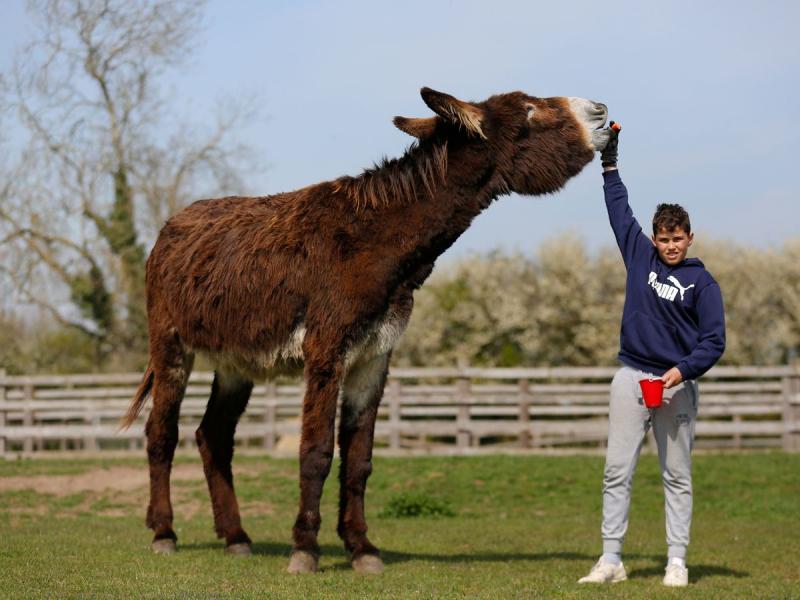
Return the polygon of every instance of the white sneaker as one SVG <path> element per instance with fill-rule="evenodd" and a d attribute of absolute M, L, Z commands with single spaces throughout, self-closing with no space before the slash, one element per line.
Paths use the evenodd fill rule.
<path fill-rule="evenodd" d="M 624 567 L 622 563 L 617 565 L 605 562 L 601 558 L 594 566 L 588 575 L 580 579 L 577 583 L 614 583 L 624 581 L 628 578 Z"/>
<path fill-rule="evenodd" d="M 665 570 L 666 572 L 663 581 L 663 585 L 673 587 L 684 587 L 688 585 L 688 568 L 673 564 L 668 564 Z"/>

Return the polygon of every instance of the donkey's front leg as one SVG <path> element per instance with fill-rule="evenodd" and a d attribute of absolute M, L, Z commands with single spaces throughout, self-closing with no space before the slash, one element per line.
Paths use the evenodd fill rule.
<path fill-rule="evenodd" d="M 335 415 L 343 366 L 342 361 L 316 360 L 306 355 L 305 375 L 306 387 L 303 409 L 300 454 L 300 507 L 293 531 L 294 546 L 288 569 L 290 573 L 316 572 L 320 552 L 317 540 L 321 520 L 319 508 L 324 482 L 330 470 L 333 456 Z"/>
<path fill-rule="evenodd" d="M 377 549 L 366 536 L 368 529 L 364 514 L 364 499 L 367 480 L 372 470 L 372 454 L 375 422 L 388 371 L 389 354 L 385 354 L 371 359 L 363 364 L 355 366 L 345 375 L 339 438 L 341 458 L 340 477 L 340 498 L 338 532 L 350 554 L 353 568 L 358 572 L 379 573 L 384 569 Z"/>

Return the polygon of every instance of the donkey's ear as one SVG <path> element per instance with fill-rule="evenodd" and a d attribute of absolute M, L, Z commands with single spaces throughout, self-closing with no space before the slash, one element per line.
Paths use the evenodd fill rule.
<path fill-rule="evenodd" d="M 439 116 L 449 121 L 464 127 L 469 132 L 486 140 L 486 137 L 482 130 L 482 124 L 484 116 L 483 110 L 476 106 L 458 99 L 450 95 L 425 87 L 421 88 L 421 95 L 425 103 Z"/>
<path fill-rule="evenodd" d="M 438 121 L 438 117 L 422 118 L 408 118 L 400 116 L 395 116 L 393 122 L 398 129 L 420 140 L 426 139 L 430 137 L 434 134 Z"/>

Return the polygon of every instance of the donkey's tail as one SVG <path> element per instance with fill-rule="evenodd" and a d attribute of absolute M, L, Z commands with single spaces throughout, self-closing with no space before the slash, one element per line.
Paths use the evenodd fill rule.
<path fill-rule="evenodd" d="M 133 399 L 125 415 L 121 420 L 120 425 L 120 429 L 126 429 L 134 422 L 140 413 L 149 394 L 153 386 L 154 378 L 154 371 L 152 367 L 152 363 L 149 361 L 147 367 Z"/>

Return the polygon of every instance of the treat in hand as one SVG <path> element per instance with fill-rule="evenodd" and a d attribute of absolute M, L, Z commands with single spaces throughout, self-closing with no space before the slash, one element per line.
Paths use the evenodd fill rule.
<path fill-rule="evenodd" d="M 607 143 L 601 154 L 601 163 L 603 167 L 616 167 L 618 158 L 618 139 L 621 125 L 612 120 L 609 125 L 609 138 Z"/>

